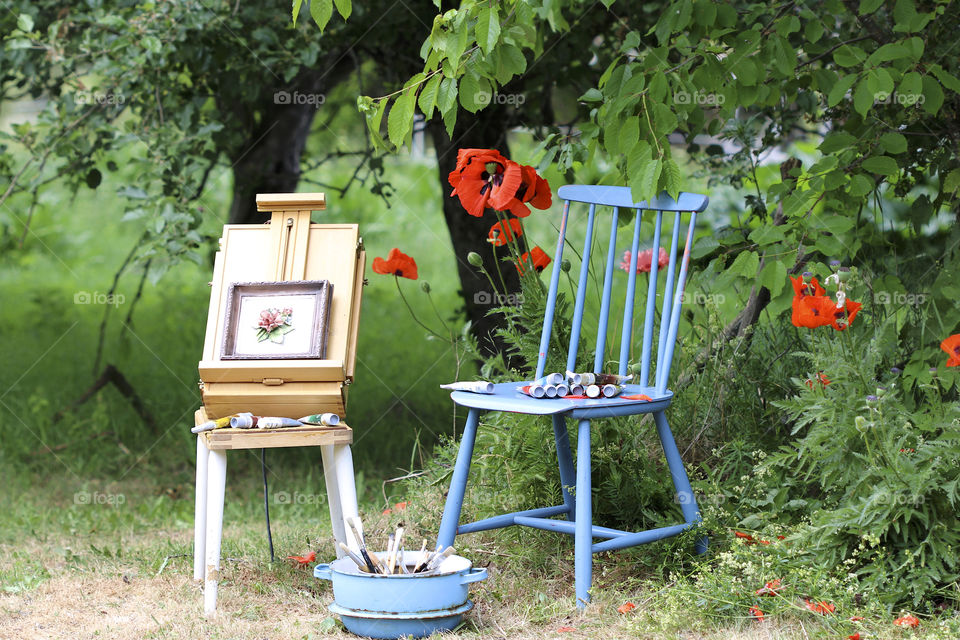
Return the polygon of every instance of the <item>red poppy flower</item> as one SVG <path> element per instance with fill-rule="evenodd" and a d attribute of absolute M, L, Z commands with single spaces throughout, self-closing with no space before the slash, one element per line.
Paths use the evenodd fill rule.
<path fill-rule="evenodd" d="M 920 623 L 919 619 L 912 615 L 908 614 L 894 620 L 894 625 L 899 626 L 914 627 L 918 627 Z"/>
<path fill-rule="evenodd" d="M 386 260 L 379 257 L 375 257 L 372 264 L 372 268 L 375 273 L 389 275 L 393 275 L 414 280 L 418 278 L 417 264 L 413 258 L 403 253 L 397 247 L 390 250 Z"/>
<path fill-rule="evenodd" d="M 823 373 L 822 371 L 817 373 L 816 379 L 820 384 L 821 388 L 828 385 L 832 383 Z M 813 389 L 814 382 L 812 379 L 808 379 L 804 382 L 809 388 Z"/>
<path fill-rule="evenodd" d="M 651 271 L 652 265 L 653 249 L 648 249 L 643 251 L 638 252 L 636 269 L 637 273 L 643 272 L 648 273 Z M 669 253 L 661 246 L 658 255 L 658 269 L 664 267 L 669 261 Z M 630 261 L 632 252 L 626 249 L 619 267 L 623 270 L 629 272 Z"/>
<path fill-rule="evenodd" d="M 294 561 L 294 566 L 298 568 L 302 568 L 306 566 L 315 561 L 316 557 L 316 553 L 313 551 L 311 551 L 304 556 L 289 556 L 286 558 Z"/>
<path fill-rule="evenodd" d="M 522 275 L 524 272 L 524 264 L 532 264 L 536 272 L 542 272 L 545 267 L 549 265 L 552 260 L 540 247 L 534 247 L 530 252 L 526 252 L 521 255 L 520 261 L 517 265 L 518 270 Z"/>
<path fill-rule="evenodd" d="M 450 196 L 457 195 L 468 214 L 477 217 L 482 216 L 495 190 L 513 192 L 520 186 L 522 179 L 519 171 L 512 172 L 510 176 L 506 176 L 506 168 L 511 162 L 494 149 L 461 149 L 458 153 L 457 167 L 448 175 L 448 183 L 454 188 Z M 509 180 L 504 184 L 505 179 Z"/>
<path fill-rule="evenodd" d="M 738 538 L 744 539 L 747 544 L 755 542 L 752 536 L 748 534 L 738 531 L 734 531 L 734 535 Z"/>
<path fill-rule="evenodd" d="M 751 617 L 755 619 L 758 622 L 762 622 L 764 619 L 764 614 L 760 608 L 756 606 L 750 606 L 749 610 Z"/>
<path fill-rule="evenodd" d="M 947 338 L 941 342 L 941 349 L 947 353 L 949 357 L 946 366 L 951 367 L 960 366 L 960 334 L 954 334 Z"/>
<path fill-rule="evenodd" d="M 864 620 L 864 617 L 860 616 L 853 616 L 848 619 L 852 622 L 855 622 Z"/>
<path fill-rule="evenodd" d="M 777 578 L 778 579 L 768 582 L 760 589 L 756 590 L 756 595 L 761 595 L 774 596 L 778 595 L 781 588 L 781 579 Z"/>
<path fill-rule="evenodd" d="M 499 247 L 515 240 L 524 234 L 520 220 L 516 218 L 511 218 L 503 222 L 499 222 L 491 227 L 488 233 L 488 241 Z"/>
<path fill-rule="evenodd" d="M 861 637 L 859 632 L 857 632 L 853 634 L 848 636 L 848 640 L 861 640 Z"/>
<path fill-rule="evenodd" d="M 548 209 L 552 202 L 552 195 L 549 184 L 546 180 L 537 174 L 535 167 L 509 162 L 505 169 L 502 181 L 491 193 L 489 205 L 496 209 L 503 211 L 509 211 L 518 217 L 526 217 L 531 213 L 528 204 L 538 209 Z"/>
<path fill-rule="evenodd" d="M 862 303 L 846 300 L 844 308 L 838 308 L 835 304 L 832 313 L 833 320 L 830 324 L 837 330 L 844 330 L 851 324 L 859 311 L 862 307 Z"/>
<path fill-rule="evenodd" d="M 629 601 L 623 604 L 617 608 L 618 613 L 623 614 L 628 613 L 636 608 L 635 604 Z"/>
<path fill-rule="evenodd" d="M 824 601 L 818 603 L 810 600 L 804 600 L 804 604 L 809 610 L 822 615 L 826 615 L 835 612 L 835 605 Z"/>
<path fill-rule="evenodd" d="M 812 277 L 810 283 L 804 283 L 802 276 L 795 277 L 788 276 L 791 281 L 796 297 L 811 296 L 824 296 L 826 292 L 824 288 L 819 283 L 816 277 Z"/>
<path fill-rule="evenodd" d="M 834 313 L 836 309 L 835 305 L 831 299 L 824 296 L 816 296 L 804 295 L 793 298 L 791 322 L 798 327 L 815 328 L 833 324 L 835 320 Z"/>

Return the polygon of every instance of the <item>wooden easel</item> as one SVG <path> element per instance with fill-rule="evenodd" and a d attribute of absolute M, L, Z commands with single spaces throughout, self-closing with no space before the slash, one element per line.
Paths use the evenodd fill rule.
<path fill-rule="evenodd" d="M 272 212 L 268 225 L 225 225 L 215 262 L 203 358 L 199 364 L 204 406 L 195 413 L 195 424 L 242 411 L 263 415 L 297 418 L 314 413 L 333 412 L 344 418 L 346 387 L 353 378 L 365 255 L 356 224 L 311 224 L 311 211 L 325 209 L 324 193 L 258 194 L 258 210 Z M 226 450 L 305 446 L 320 446 L 334 538 L 353 548 L 359 548 L 344 520 L 358 514 L 351 449 L 353 430 L 342 421 L 335 427 L 300 427 L 270 430 L 220 429 L 199 434 L 197 441 L 197 460 L 194 556 L 194 580 L 204 580 L 204 611 L 208 616 L 216 611 L 226 473 Z M 224 316 L 227 290 L 231 282 L 295 281 L 328 279 L 333 286 L 325 360 L 220 360 L 219 355 L 225 329 Z"/>

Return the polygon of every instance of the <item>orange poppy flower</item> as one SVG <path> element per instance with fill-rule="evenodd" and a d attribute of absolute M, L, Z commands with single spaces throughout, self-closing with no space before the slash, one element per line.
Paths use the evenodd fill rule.
<path fill-rule="evenodd" d="M 822 615 L 826 615 L 835 611 L 835 605 L 824 601 L 818 603 L 810 600 L 804 600 L 804 604 L 809 610 Z"/>
<path fill-rule="evenodd" d="M 857 632 L 853 634 L 848 636 L 848 640 L 861 640 L 861 637 L 859 632 Z"/>
<path fill-rule="evenodd" d="M 539 246 L 533 248 L 530 252 L 526 252 L 521 255 L 520 261 L 517 265 L 518 270 L 522 275 L 524 272 L 524 264 L 531 263 L 537 273 L 544 270 L 552 261 Z"/>
<path fill-rule="evenodd" d="M 488 241 L 499 247 L 515 240 L 524 234 L 520 220 L 516 218 L 511 218 L 503 222 L 499 222 L 491 227 L 488 233 Z"/>
<path fill-rule="evenodd" d="M 397 247 L 390 250 L 386 260 L 379 257 L 375 257 L 372 264 L 372 268 L 375 273 L 389 275 L 393 275 L 406 278 L 413 280 L 417 280 L 418 276 L 417 264 L 413 258 L 403 253 Z"/>
<path fill-rule="evenodd" d="M 844 308 L 837 308 L 835 304 L 832 313 L 832 320 L 831 324 L 835 330 L 844 330 L 851 324 L 859 311 L 862 307 L 862 303 L 846 300 Z"/>
<path fill-rule="evenodd" d="M 755 541 L 751 535 L 738 531 L 734 531 L 735 537 L 743 539 L 748 543 L 752 543 Z"/>
<path fill-rule="evenodd" d="M 836 308 L 832 300 L 824 296 L 803 295 L 794 298 L 792 304 L 792 313 L 791 322 L 798 327 L 815 328 L 833 324 L 835 319 L 833 314 Z"/>
<path fill-rule="evenodd" d="M 756 606 L 750 606 L 749 610 L 751 617 L 755 619 L 758 622 L 762 622 L 764 619 L 764 614 L 760 608 Z"/>
<path fill-rule="evenodd" d="M 499 189 L 495 189 L 491 195 L 489 203 L 493 208 L 503 211 L 509 211 L 518 217 L 526 217 L 531 213 L 528 204 L 538 209 L 548 209 L 552 202 L 552 195 L 549 184 L 545 179 L 538 175 L 534 167 L 515 163 L 509 162 L 505 169 L 503 179 Z M 518 183 L 514 189 L 514 183 Z"/>
<path fill-rule="evenodd" d="M 821 388 L 832 383 L 821 371 L 816 374 L 816 379 L 820 384 Z M 804 382 L 809 388 L 813 389 L 814 382 L 812 379 L 808 379 Z"/>
<path fill-rule="evenodd" d="M 779 578 L 766 583 L 763 587 L 755 591 L 756 595 L 763 595 L 774 596 L 778 595 L 781 588 L 781 579 Z"/>
<path fill-rule="evenodd" d="M 941 349 L 947 353 L 949 357 L 946 366 L 951 367 L 960 366 L 960 334 L 954 334 L 947 338 L 941 342 Z"/>
<path fill-rule="evenodd" d="M 454 189 L 450 196 L 457 195 L 468 214 L 481 218 L 486 207 L 490 205 L 491 198 L 502 193 L 515 193 L 521 184 L 522 178 L 520 171 L 512 171 L 508 174 L 506 170 L 508 166 L 515 164 L 493 149 L 461 149 L 458 154 L 457 166 L 448 176 L 448 181 Z"/>
<path fill-rule="evenodd" d="M 811 296 L 824 296 L 826 293 L 825 289 L 820 285 L 816 277 L 812 277 L 809 283 L 804 283 L 802 276 L 795 277 L 788 276 L 791 281 L 794 291 L 796 297 Z"/>
<path fill-rule="evenodd" d="M 316 557 L 316 553 L 313 551 L 311 551 L 304 556 L 289 556 L 286 558 L 294 561 L 294 566 L 298 568 L 302 568 L 306 566 L 315 561 Z"/>
<path fill-rule="evenodd" d="M 920 623 L 919 619 L 912 615 L 908 614 L 894 620 L 894 625 L 899 626 L 914 627 L 918 627 Z"/>
<path fill-rule="evenodd" d="M 636 608 L 635 604 L 629 601 L 623 604 L 616 609 L 620 614 L 624 614 L 628 613 Z"/>

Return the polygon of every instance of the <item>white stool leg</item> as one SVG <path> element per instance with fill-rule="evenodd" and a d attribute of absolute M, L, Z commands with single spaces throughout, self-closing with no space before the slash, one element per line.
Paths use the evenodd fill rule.
<path fill-rule="evenodd" d="M 204 578 L 206 527 L 208 459 L 209 451 L 206 447 L 204 437 L 197 436 L 197 453 L 195 495 L 195 520 L 194 543 L 194 580 L 201 582 Z"/>
<path fill-rule="evenodd" d="M 226 473 L 226 450 L 210 450 L 208 461 L 208 496 L 207 501 L 205 554 L 206 558 L 204 596 L 204 613 L 209 616 L 215 613 L 219 575 Z"/>
<path fill-rule="evenodd" d="M 339 490 L 340 503 L 343 519 L 359 516 L 355 478 L 351 447 L 347 445 L 334 445 L 334 462 Z M 359 543 L 354 538 L 351 531 L 347 527 L 347 545 L 355 551 L 359 551 Z"/>
<path fill-rule="evenodd" d="M 345 523 L 341 507 L 339 489 L 334 460 L 334 445 L 325 445 L 320 447 L 326 487 L 326 491 L 334 539 L 339 543 L 348 544 L 345 532 Z M 337 544 L 335 551 L 338 559 L 344 557 L 344 553 Z"/>

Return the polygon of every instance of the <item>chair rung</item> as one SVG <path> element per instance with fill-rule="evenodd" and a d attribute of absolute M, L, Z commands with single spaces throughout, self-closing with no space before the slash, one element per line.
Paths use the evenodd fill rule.
<path fill-rule="evenodd" d="M 549 507 L 533 509 L 505 514 L 461 525 L 456 530 L 457 535 L 482 531 L 510 526 L 516 524 L 515 517 L 527 517 L 546 518 L 558 515 L 569 513 L 568 507 L 564 505 Z"/>
<path fill-rule="evenodd" d="M 679 534 L 693 525 L 691 522 L 686 524 L 669 526 L 625 535 L 617 538 L 594 544 L 591 549 L 593 553 L 616 550 L 626 548 L 660 540 L 664 538 L 671 537 Z"/>
<path fill-rule="evenodd" d="M 515 524 L 550 531 L 555 531 L 571 535 L 575 535 L 576 522 L 541 518 L 520 516 L 516 516 L 514 519 Z M 630 535 L 629 532 L 622 531 L 594 525 L 592 528 L 592 536 L 600 538 L 615 538 Z"/>

